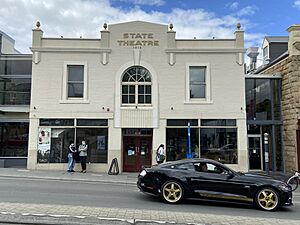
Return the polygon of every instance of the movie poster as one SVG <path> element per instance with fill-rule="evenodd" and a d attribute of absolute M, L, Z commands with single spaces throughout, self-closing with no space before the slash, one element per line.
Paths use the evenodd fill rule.
<path fill-rule="evenodd" d="M 49 161 L 50 152 L 51 142 L 51 128 L 39 128 L 38 145 L 38 163 L 48 163 Z"/>
<path fill-rule="evenodd" d="M 97 136 L 97 150 L 101 151 L 106 150 L 106 143 L 105 136 Z"/>

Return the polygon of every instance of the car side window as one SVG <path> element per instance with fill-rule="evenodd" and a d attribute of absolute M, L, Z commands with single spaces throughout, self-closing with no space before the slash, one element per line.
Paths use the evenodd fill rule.
<path fill-rule="evenodd" d="M 201 172 L 209 173 L 222 174 L 228 174 L 229 172 L 224 168 L 218 165 L 216 165 L 212 163 L 206 163 L 202 162 L 204 163 L 195 163 L 194 166 L 196 171 Z"/>
<path fill-rule="evenodd" d="M 194 170 L 194 168 L 192 164 L 190 163 L 182 163 L 184 164 L 179 164 L 174 167 L 173 168 L 185 170 Z"/>

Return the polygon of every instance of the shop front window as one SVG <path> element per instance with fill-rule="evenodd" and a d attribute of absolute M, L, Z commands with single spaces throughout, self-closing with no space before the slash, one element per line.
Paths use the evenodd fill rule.
<path fill-rule="evenodd" d="M 166 133 L 167 138 L 166 155 L 166 160 L 168 161 L 172 161 L 176 160 L 185 159 L 187 155 L 188 151 L 188 128 L 167 128 Z M 199 157 L 199 129 L 195 128 L 191 128 L 191 148 L 192 154 L 195 158 Z"/>
<path fill-rule="evenodd" d="M 52 163 L 66 163 L 67 161 L 68 148 L 70 144 L 70 143 L 74 141 L 74 133 L 75 129 L 69 128 L 53 128 L 55 129 L 51 129 L 51 144 L 49 162 Z"/>
<path fill-rule="evenodd" d="M 27 157 L 28 147 L 29 123 L 0 123 L 0 157 Z"/>
<path fill-rule="evenodd" d="M 207 158 L 212 159 L 218 161 L 222 163 L 230 164 L 234 164 L 238 163 L 237 158 L 237 128 L 201 128 L 200 131 L 201 136 L 200 139 L 201 158 Z"/>
<path fill-rule="evenodd" d="M 38 163 L 66 163 L 67 159 L 68 149 L 71 142 L 75 143 L 77 149 L 83 140 L 85 140 L 88 146 L 88 152 L 87 161 L 91 163 L 107 163 L 108 143 L 108 128 L 101 128 L 98 126 L 107 126 L 108 122 L 107 119 L 77 119 L 76 127 L 74 119 L 40 119 L 39 135 L 38 140 Z"/>
<path fill-rule="evenodd" d="M 108 129 L 104 128 L 77 128 L 76 135 L 76 146 L 78 147 L 83 139 L 84 140 L 85 140 L 88 146 L 88 151 L 87 162 L 96 163 L 107 163 L 108 143 Z"/>

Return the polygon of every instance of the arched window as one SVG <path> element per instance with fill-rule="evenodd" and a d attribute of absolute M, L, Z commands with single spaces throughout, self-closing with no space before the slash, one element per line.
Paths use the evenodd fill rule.
<path fill-rule="evenodd" d="M 137 105 L 147 105 L 151 104 L 151 87 L 152 83 L 151 80 L 151 76 L 148 70 L 143 67 L 139 66 L 135 66 L 127 69 L 124 73 L 122 79 L 122 104 Z"/>

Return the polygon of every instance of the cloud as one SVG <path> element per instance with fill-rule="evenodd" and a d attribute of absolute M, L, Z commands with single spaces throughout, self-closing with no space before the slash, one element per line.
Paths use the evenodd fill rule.
<path fill-rule="evenodd" d="M 244 16 L 256 14 L 254 13 L 259 9 L 255 6 L 248 6 L 246 7 L 245 7 L 238 11 L 237 14 L 239 16 Z"/>
<path fill-rule="evenodd" d="M 294 2 L 294 7 L 300 9 L 300 0 L 298 0 Z"/>
<path fill-rule="evenodd" d="M 227 5 L 227 7 L 231 10 L 237 10 L 239 5 L 239 3 L 238 2 L 234 2 L 232 3 Z"/>
<path fill-rule="evenodd" d="M 136 5 L 142 5 L 157 6 L 161 6 L 165 4 L 166 3 L 162 0 L 149 0 L 151 1 L 147 0 L 120 0 L 118 1 L 129 3 Z"/>
<path fill-rule="evenodd" d="M 67 37 L 99 38 L 103 23 L 105 22 L 109 24 L 123 22 L 139 20 L 163 24 L 173 23 L 176 31 L 176 38 L 187 38 L 192 39 L 193 37 L 200 38 L 232 38 L 237 22 L 241 22 L 244 29 L 252 25 L 248 20 L 236 15 L 226 15 L 221 17 L 202 9 L 185 9 L 175 8 L 166 13 L 158 11 L 147 12 L 138 7 L 126 9 L 119 7 L 112 6 L 109 0 L 54 0 L 50 1 L 42 0 L 1 0 L 0 15 L 0 29 L 16 40 L 16 48 L 23 53 L 30 53 L 32 29 L 38 19 L 41 23 L 41 28 L 44 32 L 44 37 L 58 37 L 62 36 Z M 253 45 L 260 45 L 261 39 L 258 43 Z M 246 39 L 248 43 L 252 40 Z M 256 34 L 246 34 L 250 36 Z"/>

